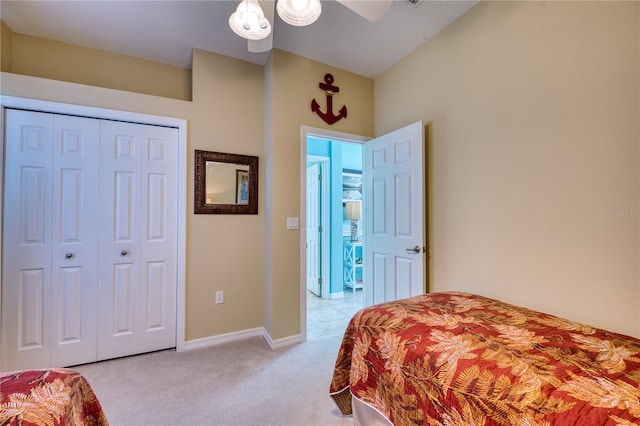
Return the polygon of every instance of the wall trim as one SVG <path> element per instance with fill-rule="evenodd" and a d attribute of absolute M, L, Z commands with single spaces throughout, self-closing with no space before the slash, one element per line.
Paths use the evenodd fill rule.
<path fill-rule="evenodd" d="M 186 351 L 203 348 L 216 346 L 239 341 L 254 337 L 263 337 L 264 332 L 265 332 L 263 327 L 258 327 L 256 328 L 250 329 L 213 336 L 191 340 L 185 342 L 184 349 Z"/>
<path fill-rule="evenodd" d="M 344 291 L 340 292 L 331 293 L 329 299 L 333 300 L 336 299 L 340 299 L 345 297 L 345 295 Z"/>
<path fill-rule="evenodd" d="M 288 336 L 284 338 L 273 340 L 267 331 L 263 328 L 263 337 L 271 349 L 275 350 L 283 348 L 306 341 L 306 336 L 302 333 L 300 334 Z"/>
<path fill-rule="evenodd" d="M 255 328 L 249 329 L 229 333 L 192 340 L 185 342 L 185 351 L 217 346 L 224 344 L 236 342 L 255 337 L 262 337 L 272 350 L 280 349 L 285 347 L 304 342 L 301 334 L 290 336 L 280 339 L 273 340 L 264 327 L 259 327 Z"/>

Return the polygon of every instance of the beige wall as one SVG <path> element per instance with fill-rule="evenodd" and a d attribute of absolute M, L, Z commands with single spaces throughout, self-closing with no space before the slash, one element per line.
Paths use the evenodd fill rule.
<path fill-rule="evenodd" d="M 300 125 L 330 128 L 310 111 L 310 102 L 315 96 L 324 107 L 324 92 L 317 87 L 326 72 L 332 72 L 341 91 L 335 98 L 336 105 L 348 104 L 349 117 L 331 128 L 340 131 L 368 135 L 373 133 L 373 81 L 312 61 L 276 50 L 268 68 L 199 50 L 193 50 L 193 98 L 191 102 L 142 94 L 137 82 L 121 76 L 117 84 L 133 84 L 131 91 L 115 90 L 55 80 L 59 71 L 72 77 L 73 72 L 54 66 L 48 69 L 43 62 L 36 77 L 4 72 L 0 77 L 0 94 L 188 119 L 187 219 L 186 324 L 186 341 L 261 327 L 265 327 L 274 340 L 300 334 L 299 231 L 285 231 L 286 216 L 300 216 Z M 260 162 L 259 215 L 193 215 L 193 165 L 195 149 L 199 149 L 258 156 Z M 77 60 L 78 48 L 60 43 L 57 53 L 63 64 L 73 64 Z M 14 58 L 21 56 L 24 49 L 39 48 L 43 40 L 25 37 L 20 44 L 13 45 Z M 162 64 L 138 64 L 150 73 L 163 74 Z M 225 291 L 225 303 L 215 305 L 215 291 Z M 112 67 L 136 68 L 136 64 L 113 62 Z M 108 61 L 112 54 L 96 51 L 90 53 Z"/>
<path fill-rule="evenodd" d="M 267 191 L 271 204 L 265 226 L 267 233 L 265 252 L 268 268 L 264 271 L 268 296 L 265 301 L 267 311 L 273 310 L 273 322 L 265 325 L 274 340 L 301 333 L 299 320 L 300 298 L 300 231 L 286 230 L 286 218 L 290 216 L 300 217 L 300 129 L 301 125 L 366 136 L 371 136 L 373 131 L 373 80 L 363 77 L 279 50 L 274 50 L 268 73 L 270 86 L 269 90 L 273 93 L 270 108 L 272 131 L 266 138 L 266 150 L 272 167 L 267 168 Z M 324 110 L 326 104 L 325 93 L 317 85 L 324 81 L 325 73 L 332 73 L 335 84 L 341 91 L 333 97 L 334 113 L 345 104 L 348 110 L 347 118 L 329 126 L 311 111 L 311 100 L 315 98 Z"/>
<path fill-rule="evenodd" d="M 7 69 L 3 66 L 2 70 L 8 72 L 121 90 L 184 100 L 190 100 L 192 91 L 190 70 L 109 52 L 81 47 L 17 33 L 13 33 L 12 46 L 10 50 L 11 65 Z M 3 59 L 5 58 L 3 45 Z"/>
<path fill-rule="evenodd" d="M 194 49 L 193 70 L 194 93 L 192 107 L 189 113 L 189 171 L 187 259 L 188 268 L 187 283 L 187 340 L 258 327 L 263 325 L 263 264 L 264 213 L 265 197 L 264 187 L 259 187 L 259 215 L 193 215 L 193 150 L 198 149 L 257 156 L 261 163 L 264 159 L 263 133 L 263 70 L 260 66 Z M 215 305 L 215 292 L 220 290 L 225 292 L 225 304 Z M 265 173 L 259 163 L 260 180 Z"/>
<path fill-rule="evenodd" d="M 429 193 L 430 213 L 431 291 L 463 290 L 487 295 L 635 336 L 640 336 L 639 217 L 639 2 L 483 2 L 375 81 L 375 133 L 379 135 L 419 119 L 430 123 Z"/>
<path fill-rule="evenodd" d="M 11 72 L 12 64 L 12 37 L 13 33 L 9 27 L 2 21 L 0 21 L 0 71 L 7 72 Z"/>
<path fill-rule="evenodd" d="M 180 118 L 188 120 L 187 193 L 185 203 L 187 207 L 186 263 L 186 341 L 259 327 L 263 325 L 263 279 L 264 187 L 259 191 L 260 215 L 193 215 L 193 200 L 194 150 L 198 149 L 252 155 L 263 159 L 263 124 L 262 119 L 263 67 L 222 56 L 195 50 L 194 55 L 194 90 L 198 93 L 193 102 L 189 102 L 122 91 L 100 88 L 48 79 L 5 73 L 0 74 L 0 90 L 2 95 L 14 96 Z M 215 293 L 218 289 L 225 291 L 225 304 L 215 305 Z M 249 123 L 247 117 L 258 117 Z"/>

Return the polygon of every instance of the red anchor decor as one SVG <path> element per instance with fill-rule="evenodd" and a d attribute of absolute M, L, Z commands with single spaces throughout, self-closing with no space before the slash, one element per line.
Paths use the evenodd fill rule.
<path fill-rule="evenodd" d="M 324 77 L 324 83 L 320 82 L 319 87 L 326 92 L 327 112 L 323 113 L 320 109 L 320 106 L 314 97 L 311 104 L 311 110 L 317 114 L 321 118 L 329 125 L 331 125 L 343 118 L 347 118 L 347 107 L 343 106 L 340 110 L 338 115 L 333 115 L 333 108 L 332 97 L 334 94 L 339 92 L 339 87 L 333 85 L 334 79 L 333 74 L 327 73 Z"/>

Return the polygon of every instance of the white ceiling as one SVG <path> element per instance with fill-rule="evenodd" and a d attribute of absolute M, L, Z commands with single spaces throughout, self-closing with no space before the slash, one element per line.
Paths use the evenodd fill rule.
<path fill-rule="evenodd" d="M 228 25 L 228 19 L 240 0 L 188 1 L 56 1 L 18 1 L 0 0 L 0 17 L 14 32 L 137 57 L 191 69 L 192 47 L 229 56 L 263 65 L 267 61 L 269 53 L 250 53 L 247 49 L 247 42 L 233 33 Z M 377 22 L 371 23 L 334 0 L 322 0 L 322 16 L 313 24 L 307 27 L 292 27 L 275 16 L 273 43 L 274 47 L 370 78 L 375 78 L 474 6 L 479 1 L 440 1 L 420 0 L 416 6 L 404 0 L 395 0 L 389 12 Z"/>

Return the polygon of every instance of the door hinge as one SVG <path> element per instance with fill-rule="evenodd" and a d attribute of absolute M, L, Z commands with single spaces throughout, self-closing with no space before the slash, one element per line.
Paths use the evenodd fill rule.
<path fill-rule="evenodd" d="M 321 233 L 323 232 L 323 227 L 321 226 L 318 227 L 318 232 Z"/>
<path fill-rule="evenodd" d="M 323 180 L 323 175 L 321 174 L 318 175 L 318 180 L 321 181 Z"/>
<path fill-rule="evenodd" d="M 318 284 L 322 285 L 323 284 L 323 280 L 322 277 L 319 277 L 318 280 Z"/>

